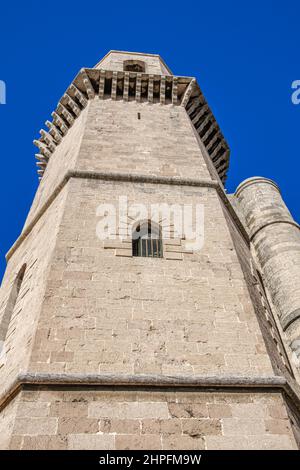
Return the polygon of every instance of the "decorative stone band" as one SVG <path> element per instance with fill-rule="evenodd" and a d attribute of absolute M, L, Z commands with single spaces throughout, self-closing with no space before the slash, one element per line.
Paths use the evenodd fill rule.
<path fill-rule="evenodd" d="M 296 222 L 294 220 L 290 220 L 286 218 L 281 218 L 283 219 L 279 219 L 262 224 L 256 231 L 251 234 L 250 239 L 251 243 L 253 241 L 258 233 L 259 232 L 265 228 L 272 225 L 279 224 L 288 224 L 294 226 L 298 229 L 300 229 L 300 225 Z M 277 251 L 278 254 L 281 251 L 285 251 L 294 250 L 296 246 L 292 245 L 289 247 L 285 247 L 280 250 L 279 248 Z"/>
<path fill-rule="evenodd" d="M 194 186 L 199 187 L 214 188 L 227 209 L 235 221 L 238 228 L 246 243 L 249 244 L 249 237 L 244 227 L 232 206 L 223 188 L 216 180 L 183 179 L 179 177 L 160 177 L 148 175 L 134 175 L 118 173 L 83 171 L 69 170 L 55 188 L 46 201 L 42 206 L 33 219 L 22 232 L 19 237 L 6 255 L 6 260 L 8 261 L 16 250 L 24 241 L 35 225 L 71 178 L 79 178 L 94 179 L 110 181 L 121 181 L 141 183 L 162 184 L 184 186 Z"/>
<path fill-rule="evenodd" d="M 72 374 L 32 373 L 20 373 L 16 378 L 14 382 L 4 389 L 0 397 L 0 409 L 3 409 L 25 386 L 36 387 L 79 387 L 82 389 L 86 387 L 102 387 L 143 388 L 178 388 L 221 391 L 228 390 L 240 390 L 246 392 L 254 389 L 258 391 L 261 390 L 273 392 L 277 390 L 286 394 L 290 398 L 299 416 L 300 410 L 300 390 L 296 383 L 287 381 L 283 376 L 233 376 L 229 375 L 199 376 L 175 375 L 147 375 L 139 374 L 135 375 L 121 374 Z"/>
<path fill-rule="evenodd" d="M 39 179 L 41 180 L 45 171 L 49 159 L 83 109 L 87 106 L 88 100 L 96 98 L 142 102 L 147 102 L 152 104 L 159 103 L 163 105 L 180 105 L 186 108 L 188 114 L 192 121 L 195 128 L 206 148 L 218 172 L 220 178 L 224 183 L 229 162 L 229 148 L 203 95 L 195 79 L 190 77 L 177 77 L 170 75 L 151 75 L 144 73 L 113 71 L 98 69 L 84 69 L 77 75 L 60 100 L 56 109 L 52 114 L 52 122 L 46 121 L 47 131 L 40 129 L 41 138 L 32 141 L 40 149 L 36 155 Z"/>

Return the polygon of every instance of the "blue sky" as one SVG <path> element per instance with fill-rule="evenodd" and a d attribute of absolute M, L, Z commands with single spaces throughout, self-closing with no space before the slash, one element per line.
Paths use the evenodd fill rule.
<path fill-rule="evenodd" d="M 0 79 L 7 83 L 7 105 L 0 105 L 1 207 L 0 278 L 5 268 L 4 255 L 19 235 L 37 187 L 37 179 L 34 155 L 36 150 L 32 143 L 61 96 L 81 67 L 91 67 L 110 49 L 160 53 L 174 74 L 196 76 L 231 148 L 231 162 L 227 188 L 231 193 L 244 178 L 258 175 L 270 177 L 280 185 L 284 197 L 296 220 L 300 221 L 299 204 L 300 140 L 299 136 L 300 106 L 293 105 L 291 99 L 291 83 L 300 78 L 299 46 L 300 42 L 300 1 L 286 1 L 254 0 L 247 5 L 240 1 L 218 1 L 162 2 L 122 1 L 106 2 L 90 0 L 86 2 L 53 1 L 46 3 L 36 1 L 0 3 Z"/>

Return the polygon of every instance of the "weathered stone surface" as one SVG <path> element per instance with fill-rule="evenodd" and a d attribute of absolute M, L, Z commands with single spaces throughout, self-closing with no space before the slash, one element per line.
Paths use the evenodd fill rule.
<path fill-rule="evenodd" d="M 100 450 L 98 449 L 106 450 L 110 450 L 115 449 L 115 435 L 105 435 L 93 434 L 95 435 L 87 434 L 70 434 L 68 437 L 68 450 Z"/>
<path fill-rule="evenodd" d="M 265 292 L 252 281 L 257 261 L 250 248 L 247 230 L 258 223 L 250 217 L 264 218 L 264 213 L 254 214 L 257 199 L 244 200 L 239 210 L 235 198 L 228 198 L 198 134 L 210 132 L 199 119 L 208 107 L 198 109 L 193 90 L 183 99 L 181 86 L 158 56 L 145 55 L 146 73 L 166 75 L 159 90 L 153 76 L 149 82 L 147 101 L 142 98 L 142 77 L 136 79 L 134 95 L 128 88 L 119 100 L 116 74 L 124 59 L 122 52 L 107 56 L 93 72 L 102 77 L 98 68 L 114 72 L 111 94 L 113 99 L 103 99 L 103 80 L 95 85 L 85 70 L 60 105 L 66 119 L 75 123 L 68 129 L 61 122 L 62 141 L 54 143 L 58 130 L 44 136 L 53 151 L 36 195 L 22 234 L 8 255 L 8 264 L 1 288 L 0 309 L 0 341 L 5 340 L 0 356 L 0 393 L 2 407 L 0 418 L 0 449 L 217 449 L 244 448 L 295 449 L 296 443 L 283 392 L 296 402 L 298 392 L 283 337 Z M 96 234 L 99 204 L 118 206 L 119 197 L 126 196 L 128 204 L 143 203 L 148 210 L 152 204 L 204 205 L 204 245 L 198 253 L 185 249 L 185 236 L 162 240 L 163 255 L 160 259 L 132 256 L 131 232 L 122 239 L 100 240 Z M 269 257 L 282 262 L 264 265 L 273 279 L 288 272 L 291 264 L 286 252 L 266 247 L 273 228 L 269 226 L 255 248 L 263 247 L 260 262 Z M 292 247 L 298 243 L 297 226 L 290 224 L 288 229 L 276 228 L 277 236 L 293 236 Z M 11 302 L 17 274 L 27 264 L 15 303 Z M 278 306 L 286 302 L 286 291 L 280 283 Z M 213 138 L 217 147 L 211 151 L 218 158 L 218 129 L 214 122 L 217 133 Z M 292 295 L 289 301 L 294 313 L 299 296 Z M 116 236 L 133 222 L 127 215 L 122 227 Z M 130 87 L 130 75 L 125 75 L 124 89 Z M 276 211 L 280 211 L 284 208 L 276 195 Z M 167 99 L 168 76 L 172 84 Z M 282 282 L 292 284 L 286 273 Z M 125 59 L 137 60 L 134 53 Z M 190 121 L 199 127 L 196 133 Z"/>
<path fill-rule="evenodd" d="M 300 271 L 300 257 L 299 253 L 300 243 L 300 233 L 299 226 L 292 217 L 281 196 L 280 191 L 276 184 L 269 179 L 256 177 L 246 180 L 237 188 L 236 197 L 247 224 L 254 248 L 261 266 L 266 286 L 269 290 L 272 300 L 278 311 L 279 318 L 282 328 L 288 336 L 291 350 L 295 355 L 294 360 L 299 367 L 300 347 L 300 286 L 298 282 Z"/>
<path fill-rule="evenodd" d="M 295 449 L 296 445 L 289 419 L 283 412 L 278 418 L 271 418 L 270 413 L 274 413 L 274 407 L 285 406 L 280 393 L 267 393 L 255 391 L 229 393 L 225 391 L 204 393 L 204 392 L 177 391 L 175 395 L 170 389 L 154 391 L 150 388 L 142 391 L 93 390 L 89 391 L 77 390 L 62 391 L 58 390 L 40 390 L 38 397 L 30 391 L 19 393 L 17 406 L 21 409 L 23 404 L 29 409 L 36 404 L 38 410 L 44 409 L 50 410 L 51 417 L 36 418 L 32 417 L 22 418 L 18 417 L 14 422 L 13 438 L 3 442 L 3 448 L 26 449 L 136 449 L 199 449 L 254 448 Z"/>
<path fill-rule="evenodd" d="M 122 435 L 116 435 L 116 450 L 148 450 L 146 449 L 152 450 L 161 449 L 161 438 L 157 435 L 150 435 L 152 434 L 140 436 L 127 434 Z"/>
<path fill-rule="evenodd" d="M 52 435 L 56 434 L 58 421 L 57 418 L 32 418 L 26 417 L 28 418 L 16 418 L 14 429 L 14 433 L 18 435 Z"/>

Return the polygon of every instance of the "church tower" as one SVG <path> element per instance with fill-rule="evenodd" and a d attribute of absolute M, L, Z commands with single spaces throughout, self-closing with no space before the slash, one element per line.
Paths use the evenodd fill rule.
<path fill-rule="evenodd" d="M 283 202 L 276 184 L 264 178 L 253 178 L 242 183 L 234 195 L 227 195 L 224 186 L 229 160 L 229 148 L 195 78 L 174 76 L 159 55 L 111 51 L 93 68 L 82 68 L 62 97 L 35 143 L 38 148 L 36 156 L 40 183 L 22 232 L 7 254 L 7 269 L 2 283 L 0 301 L 0 449 L 297 449 L 299 444 L 300 393 L 299 388 L 300 324 L 300 231 Z"/>

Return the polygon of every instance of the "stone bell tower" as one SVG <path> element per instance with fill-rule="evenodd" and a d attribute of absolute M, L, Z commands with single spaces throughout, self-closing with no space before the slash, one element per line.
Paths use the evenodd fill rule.
<path fill-rule="evenodd" d="M 7 255 L 7 269 L 2 283 L 0 302 L 0 449 L 298 449 L 300 399 L 297 361 L 299 310 L 299 228 L 286 209 L 275 184 L 263 178 L 243 182 L 235 195 L 227 195 L 224 188 L 229 159 L 229 148 L 195 78 L 174 75 L 158 55 L 111 51 L 93 68 L 82 69 L 65 92 L 35 143 L 39 149 L 36 155 L 40 184 L 21 234 Z M 202 242 L 194 248 L 184 220 L 182 233 L 164 212 L 154 221 L 147 211 L 154 205 L 173 209 L 201 207 L 201 228 L 193 220 L 194 236 Z M 111 224 L 106 217 L 110 209 L 116 218 Z M 100 228 L 106 224 L 109 236 L 102 237 Z"/>

